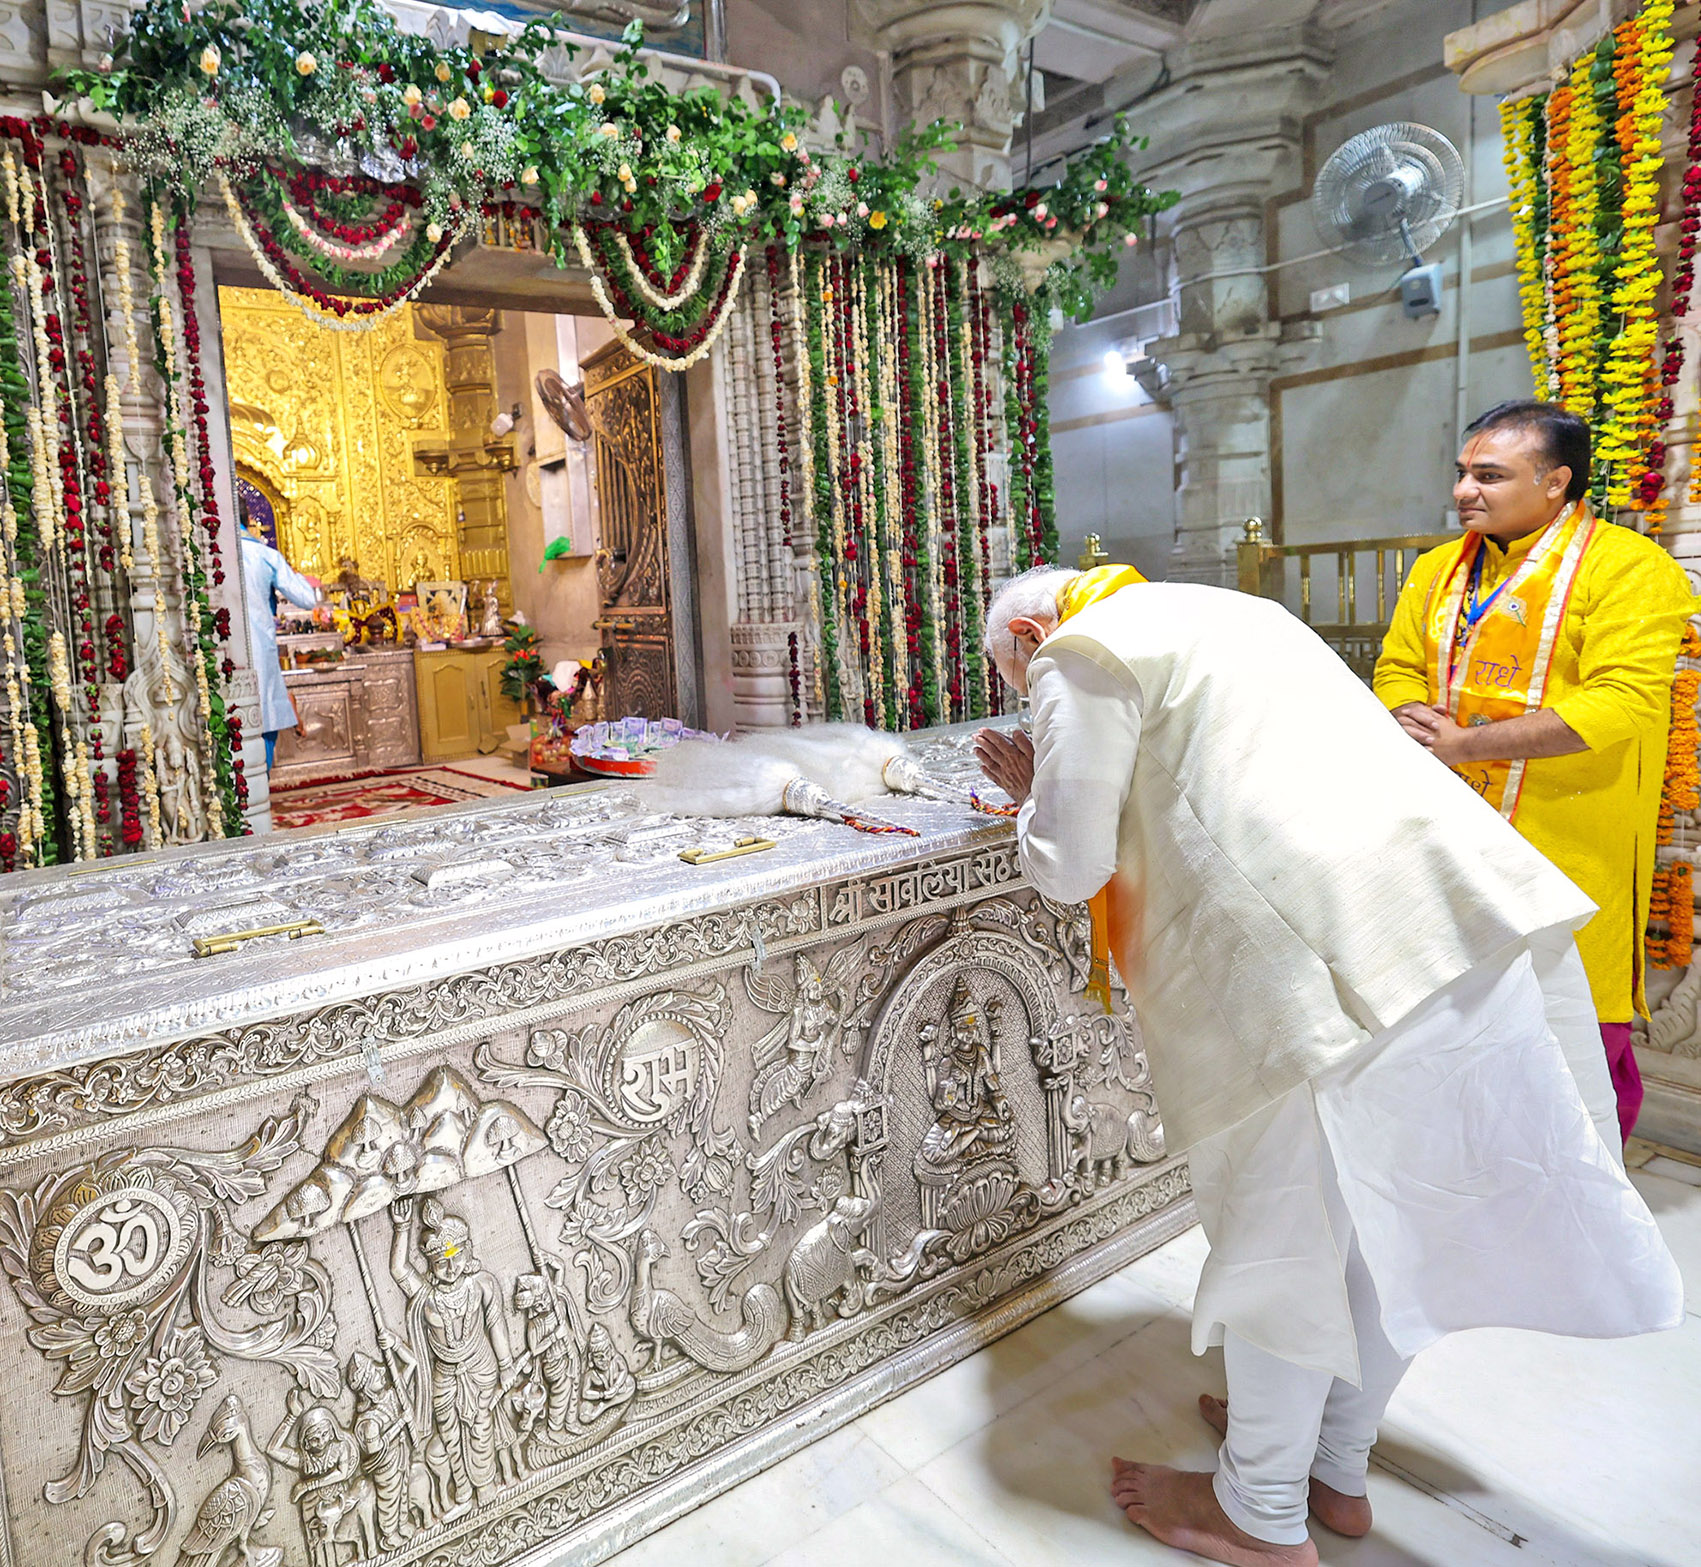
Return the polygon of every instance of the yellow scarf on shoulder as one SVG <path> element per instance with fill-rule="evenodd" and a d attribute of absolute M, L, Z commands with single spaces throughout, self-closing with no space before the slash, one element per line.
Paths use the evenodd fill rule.
<path fill-rule="evenodd" d="M 1126 923 L 1121 900 L 1113 896 L 1117 883 L 1114 877 L 1088 901 L 1091 929 L 1090 970 L 1086 994 L 1100 1001 L 1107 1013 L 1112 1011 L 1110 959 L 1113 943 L 1121 950 L 1120 938 Z M 1077 574 L 1058 594 L 1057 601 L 1060 624 L 1083 610 L 1106 599 L 1128 586 L 1149 581 L 1131 566 L 1105 565 Z"/>

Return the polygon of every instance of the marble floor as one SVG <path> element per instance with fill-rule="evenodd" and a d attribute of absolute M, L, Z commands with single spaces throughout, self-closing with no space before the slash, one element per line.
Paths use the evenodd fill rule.
<path fill-rule="evenodd" d="M 1161 1546 L 1127 1524 L 1107 1496 L 1110 1452 L 1201 1468 L 1213 1465 L 1214 1439 L 1193 1408 L 1200 1390 L 1224 1391 L 1220 1353 L 1198 1361 L 1189 1353 L 1188 1314 L 1205 1248 L 1196 1228 L 1007 1337 L 713 1501 L 612 1559 L 617 1567 L 1093 1567 L 1198 1561 Z M 1682 1328 L 1631 1341 L 1583 1342 L 1501 1330 L 1455 1335 L 1418 1359 L 1384 1422 L 1369 1485 L 1377 1528 L 1361 1542 L 1314 1531 L 1325 1567 L 1697 1567 L 1701 1547 L 1701 1160 L 1633 1142 L 1628 1163 L 1684 1272 L 1691 1310 Z"/>

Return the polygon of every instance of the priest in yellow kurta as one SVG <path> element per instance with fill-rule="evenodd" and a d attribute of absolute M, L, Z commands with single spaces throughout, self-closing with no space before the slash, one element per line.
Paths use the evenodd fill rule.
<path fill-rule="evenodd" d="M 1555 404 L 1516 402 L 1499 405 L 1469 426 L 1453 490 L 1465 536 L 1420 556 L 1401 593 L 1375 674 L 1375 691 L 1410 736 L 1458 773 L 1584 891 L 1600 910 L 1578 936 L 1617 1097 L 1621 1132 L 1628 1138 L 1643 1097 L 1629 1034 L 1633 1013 L 1643 1012 L 1644 945 L 1675 663 L 1685 619 L 1696 608 L 1684 572 L 1660 546 L 1632 530 L 1595 518 L 1588 505 L 1590 438 L 1585 421 Z"/>

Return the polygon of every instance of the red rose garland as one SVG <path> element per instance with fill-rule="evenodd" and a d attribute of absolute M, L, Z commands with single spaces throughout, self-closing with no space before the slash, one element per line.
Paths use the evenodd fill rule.
<path fill-rule="evenodd" d="M 81 222 L 85 206 L 82 168 L 72 148 L 64 147 L 57 157 L 69 263 L 67 282 L 71 303 L 72 343 L 81 396 L 68 395 L 59 415 L 65 435 L 60 452 L 66 497 L 66 525 L 72 608 L 76 618 L 75 653 L 89 708 L 91 756 L 95 762 L 104 760 L 99 726 L 101 661 L 96 645 L 90 564 L 89 513 L 96 506 L 102 519 L 98 561 L 110 575 L 115 565 L 115 548 L 110 517 L 105 432 L 93 348 L 93 324 Z M 97 802 L 104 783 L 104 775 L 96 768 Z M 69 395 L 76 390 L 67 365 L 66 390 Z M 83 490 L 80 468 L 87 467 L 88 486 Z M 72 493 L 78 496 L 78 510 L 72 512 Z M 82 419 L 79 431 L 76 415 L 80 406 Z"/>
<path fill-rule="evenodd" d="M 197 282 L 188 226 L 179 216 L 175 224 L 175 247 L 193 440 L 191 459 L 198 481 L 197 510 L 200 527 L 198 543 L 215 587 L 225 583 L 219 535 L 220 522 L 208 419 L 209 409 L 202 366 L 200 326 L 196 301 Z M 227 807 L 226 836 L 232 835 L 231 829 L 248 830 L 241 816 L 248 799 L 239 717 L 225 708 L 224 723 L 228 743 L 235 822 Z M 213 641 L 206 633 L 205 622 L 209 607 L 205 590 L 192 582 L 193 593 L 188 602 L 196 605 L 201 624 L 193 628 L 198 652 L 210 677 L 219 673 Z M 230 640 L 231 627 L 228 609 L 221 608 L 212 614 L 214 635 L 220 643 Z M 193 575 L 197 562 L 185 562 Z M 217 744 L 215 732 L 209 738 Z"/>
<path fill-rule="evenodd" d="M 362 176 L 335 177 L 316 170 L 297 170 L 285 177 L 268 168 L 263 175 L 274 183 L 284 183 L 295 212 L 323 237 L 358 247 L 399 232 L 409 212 L 421 206 L 422 195 L 412 187 L 388 185 Z M 345 197 L 354 196 L 382 199 L 386 204 L 376 215 L 363 224 L 349 223 L 321 209 L 319 197 L 326 194 Z"/>
<path fill-rule="evenodd" d="M 997 517 L 997 491 L 989 473 L 992 449 L 992 412 L 990 390 L 984 371 L 990 326 L 986 318 L 986 303 L 976 277 L 976 268 L 971 264 L 966 270 L 968 316 L 970 327 L 970 368 L 974 432 L 980 508 L 980 542 L 982 562 L 982 603 L 989 605 L 992 600 L 990 539 Z M 988 712 L 1000 712 L 1001 681 L 994 664 L 977 649 L 976 656 L 983 664 L 988 693 Z"/>
<path fill-rule="evenodd" d="M 118 752 L 116 757 L 120 803 L 120 840 L 126 849 L 135 849 L 143 843 L 142 815 L 138 781 L 138 765 L 136 751 L 127 748 Z"/>
<path fill-rule="evenodd" d="M 965 717 L 962 665 L 961 599 L 961 564 L 959 560 L 957 506 L 954 465 L 942 452 L 939 467 L 936 511 L 941 549 L 941 575 L 945 630 L 945 661 L 949 722 Z M 935 380 L 930 390 L 941 412 L 941 447 L 948 445 L 948 412 L 951 406 L 948 345 L 946 339 L 948 316 L 944 301 L 942 267 L 938 256 L 929 259 L 923 285 L 928 292 Z"/>
<path fill-rule="evenodd" d="M 627 246 L 634 263 L 649 283 L 660 292 L 671 295 L 679 290 L 695 265 L 698 253 L 708 241 L 707 231 L 700 225 L 693 225 L 685 253 L 670 278 L 664 279 L 647 249 L 647 241 L 653 237 L 654 226 L 646 225 L 634 235 L 627 235 Z M 777 265 L 777 247 L 768 246 L 771 278 Z"/>
<path fill-rule="evenodd" d="M 241 186 L 233 182 L 231 188 L 239 209 L 255 240 L 269 261 L 294 292 L 310 300 L 322 311 L 343 318 L 359 318 L 387 311 L 412 290 L 458 237 L 458 227 L 447 227 L 419 272 L 380 295 L 353 299 L 330 293 L 302 271 L 277 239 Z"/>
<path fill-rule="evenodd" d="M 1676 416 L 1673 391 L 1680 378 L 1684 361 L 1683 341 L 1675 323 L 1688 313 L 1695 283 L 1697 246 L 1701 239 L 1701 42 L 1691 62 L 1692 102 L 1687 149 L 1687 162 L 1682 185 L 1683 207 L 1679 233 L 1678 259 L 1673 278 L 1669 313 L 1674 323 L 1665 347 L 1659 374 L 1663 391 L 1654 413 L 1656 432 L 1650 440 L 1644 470 L 1635 492 L 1643 508 L 1655 512 L 1648 531 L 1657 534 L 1663 521 L 1667 443 L 1663 438 L 1667 425 Z"/>

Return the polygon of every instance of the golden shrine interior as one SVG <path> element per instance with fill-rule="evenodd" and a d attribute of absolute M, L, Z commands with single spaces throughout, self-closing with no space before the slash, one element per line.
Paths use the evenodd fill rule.
<path fill-rule="evenodd" d="M 655 374 L 626 357 L 601 319 L 456 305 L 407 304 L 368 332 L 338 333 L 309 322 L 275 289 L 226 287 L 218 291 L 237 486 L 248 514 L 291 565 L 321 587 L 323 603 L 309 612 L 279 601 L 279 651 L 298 724 L 280 734 L 271 784 L 283 813 L 293 786 L 469 761 L 466 787 L 485 792 L 530 785 L 529 717 L 502 688 L 507 619 L 517 613 L 535 630 L 544 670 L 591 663 L 602 648 L 598 502 L 591 440 L 575 440 L 552 414 L 538 382 L 580 385 L 587 361 L 603 382 Z M 622 445 L 655 438 L 655 431 L 602 420 L 613 460 Z"/>

